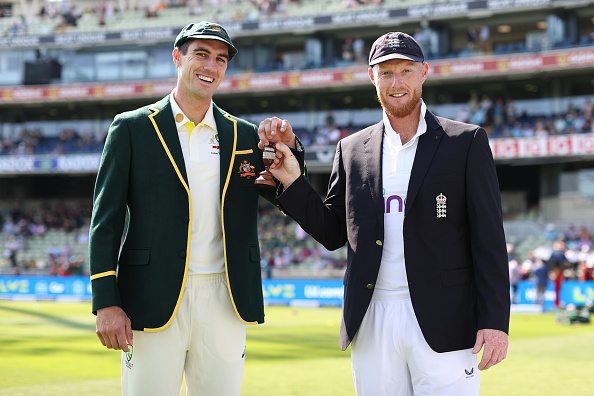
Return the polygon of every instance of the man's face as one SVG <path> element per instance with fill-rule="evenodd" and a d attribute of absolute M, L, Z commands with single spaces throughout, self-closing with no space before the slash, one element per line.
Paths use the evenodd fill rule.
<path fill-rule="evenodd" d="M 422 85 L 426 79 L 428 71 L 428 64 L 398 59 L 392 59 L 378 64 L 369 69 L 369 76 L 376 88 L 376 92 L 381 105 L 388 114 L 396 118 L 402 118 L 411 114 L 421 104 L 422 90 Z"/>
<path fill-rule="evenodd" d="M 189 44 L 186 54 L 183 54 L 177 47 L 173 51 L 173 59 L 178 69 L 178 80 L 176 92 L 179 94 L 192 96 L 196 99 L 210 100 L 223 79 L 226 71 L 229 58 L 228 53 L 228 47 L 224 42 L 216 40 L 194 39 Z"/>

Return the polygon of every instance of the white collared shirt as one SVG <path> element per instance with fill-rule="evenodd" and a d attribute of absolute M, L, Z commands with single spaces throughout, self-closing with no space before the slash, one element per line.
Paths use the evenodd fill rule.
<path fill-rule="evenodd" d="M 404 253 L 403 222 L 408 185 L 418 143 L 419 137 L 426 132 L 427 128 L 425 118 L 426 104 L 422 101 L 419 123 L 416 134 L 406 144 L 402 145 L 400 136 L 392 127 L 385 111 L 383 112 L 384 130 L 382 169 L 382 177 L 384 208 L 384 238 L 382 259 L 376 285 L 376 289 L 400 291 L 407 290 L 408 286 L 405 264 Z"/>
<path fill-rule="evenodd" d="M 220 159 L 217 127 L 214 118 L 212 100 L 203 120 L 195 126 L 190 133 L 186 124 L 189 120 L 176 102 L 172 92 L 170 100 L 184 159 L 191 199 L 191 218 L 192 224 L 189 263 L 189 274 L 224 273 L 224 252 L 221 221 L 220 180 Z"/>

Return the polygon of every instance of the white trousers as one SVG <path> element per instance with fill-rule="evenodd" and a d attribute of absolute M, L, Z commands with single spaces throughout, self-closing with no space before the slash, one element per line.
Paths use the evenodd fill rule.
<path fill-rule="evenodd" d="M 185 372 L 187 396 L 240 396 L 246 341 L 246 325 L 238 319 L 232 306 L 226 282 L 225 273 L 189 276 L 179 309 L 170 326 L 159 332 L 133 331 L 133 352 L 130 360 L 126 353 L 122 353 L 122 388 L 124 396 L 180 396 L 182 380 Z"/>
<path fill-rule="evenodd" d="M 351 348 L 351 357 L 354 382 L 357 396 L 479 396 L 480 385 L 477 356 L 471 353 L 471 349 L 442 353 L 434 352 L 426 342 L 416 319 L 408 292 L 383 291 L 376 289 L 360 328 L 353 340 Z"/>

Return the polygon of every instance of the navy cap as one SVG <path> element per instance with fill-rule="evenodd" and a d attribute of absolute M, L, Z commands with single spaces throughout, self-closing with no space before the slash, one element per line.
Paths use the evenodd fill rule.
<path fill-rule="evenodd" d="M 183 28 L 178 35 L 174 43 L 174 48 L 177 48 L 189 39 L 203 39 L 218 40 L 226 43 L 229 49 L 229 61 L 237 54 L 238 50 L 234 45 L 224 27 L 216 23 L 205 21 L 197 23 L 190 23 Z"/>
<path fill-rule="evenodd" d="M 424 62 L 424 56 L 421 48 L 417 41 L 414 38 L 407 34 L 402 32 L 391 32 L 385 34 L 377 39 L 373 45 L 369 55 L 369 66 L 371 66 L 392 59 L 401 59 L 410 60 L 416 62 Z"/>

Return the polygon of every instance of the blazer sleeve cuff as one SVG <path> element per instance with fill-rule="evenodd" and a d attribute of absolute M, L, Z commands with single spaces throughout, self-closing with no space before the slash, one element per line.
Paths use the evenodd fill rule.
<path fill-rule="evenodd" d="M 104 272 L 105 276 L 97 277 L 93 276 L 91 281 L 92 295 L 92 311 L 95 316 L 99 309 L 111 306 L 121 306 L 121 302 L 119 290 L 117 286 L 117 277 L 113 274 Z"/>

